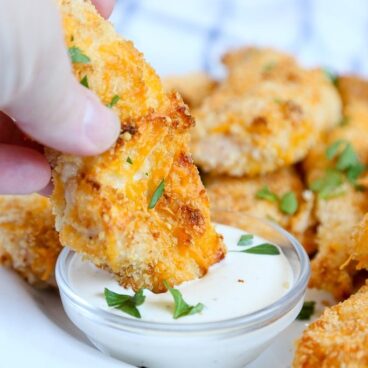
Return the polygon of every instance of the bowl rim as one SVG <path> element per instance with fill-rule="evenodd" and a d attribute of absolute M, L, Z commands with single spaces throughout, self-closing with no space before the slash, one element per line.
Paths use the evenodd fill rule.
<path fill-rule="evenodd" d="M 265 307 L 245 315 L 218 321 L 189 323 L 184 324 L 147 321 L 139 319 L 134 319 L 113 313 L 91 304 L 77 294 L 72 288 L 68 281 L 67 275 L 68 271 L 67 266 L 76 252 L 66 247 L 62 251 L 57 260 L 55 274 L 57 284 L 61 293 L 71 301 L 73 305 L 82 310 L 90 319 L 113 328 L 120 330 L 124 330 L 131 329 L 143 331 L 186 334 L 184 333 L 209 332 L 233 329 L 249 332 L 263 327 L 277 321 L 293 309 L 300 301 L 304 296 L 307 285 L 310 275 L 310 263 L 309 258 L 305 250 L 296 238 L 284 229 L 273 222 L 242 213 L 242 215 L 271 227 L 290 242 L 298 258 L 300 271 L 291 288 L 279 299 Z M 233 213 L 237 211 L 234 211 L 219 211 Z"/>

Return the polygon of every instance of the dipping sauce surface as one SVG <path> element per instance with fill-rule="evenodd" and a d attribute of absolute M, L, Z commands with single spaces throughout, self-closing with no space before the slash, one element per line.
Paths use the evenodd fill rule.
<path fill-rule="evenodd" d="M 216 225 L 216 230 L 223 235 L 225 243 L 228 249 L 228 253 L 223 261 L 213 266 L 203 278 L 187 282 L 175 287 L 181 292 L 186 302 L 192 305 L 202 302 L 205 306 L 202 312 L 177 319 L 173 319 L 174 302 L 170 293 L 155 294 L 144 289 L 145 301 L 139 308 L 143 320 L 156 322 L 173 323 L 195 323 L 217 321 L 242 316 L 263 308 L 278 300 L 291 288 L 293 281 L 293 273 L 290 265 L 280 249 L 280 254 L 276 255 L 244 253 L 240 251 L 268 242 L 254 234 L 251 245 L 241 246 L 237 245 L 240 237 L 246 233 L 239 229 L 223 225 Z M 134 295 L 133 291 L 119 286 L 111 274 L 95 267 L 92 263 L 83 260 L 81 255 L 75 254 L 71 262 L 69 273 L 69 279 L 72 287 L 77 294 L 91 304 L 115 314 L 130 318 L 135 318 L 118 310 L 108 307 L 104 295 L 104 289 L 107 288 L 117 293 Z"/>

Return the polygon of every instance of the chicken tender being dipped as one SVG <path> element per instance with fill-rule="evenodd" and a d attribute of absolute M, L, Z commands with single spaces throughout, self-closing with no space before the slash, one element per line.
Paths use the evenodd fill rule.
<path fill-rule="evenodd" d="M 210 221 L 208 198 L 188 150 L 189 130 L 194 122 L 186 106 L 177 94 L 166 94 L 159 78 L 131 42 L 121 39 L 110 24 L 101 17 L 88 0 L 59 0 L 63 20 L 66 42 L 70 50 L 84 56 L 74 61 L 74 71 L 77 79 L 88 80 L 88 87 L 99 96 L 102 102 L 108 105 L 118 114 L 121 121 L 121 135 L 115 145 L 107 152 L 99 156 L 84 158 L 63 154 L 49 150 L 48 156 L 53 169 L 54 190 L 52 202 L 56 218 L 56 227 L 60 234 L 61 243 L 83 254 L 98 266 L 112 272 L 120 284 L 135 289 L 146 288 L 158 293 L 165 290 L 164 281 L 171 285 L 203 276 L 211 265 L 221 260 L 226 252 L 221 237 L 216 233 Z"/>
<path fill-rule="evenodd" d="M 335 367 L 364 368 L 368 366 L 368 285 L 365 285 L 355 294 L 345 301 L 325 310 L 321 317 L 307 327 L 302 336 L 297 342 L 296 351 L 293 363 L 293 368 L 331 368 Z"/>
<path fill-rule="evenodd" d="M 344 299 L 353 292 L 353 277 L 356 273 L 356 262 L 349 262 L 353 253 L 352 248 L 352 235 L 354 228 L 368 211 L 368 193 L 360 184 L 360 179 L 364 177 L 365 167 L 368 162 L 368 83 L 353 77 L 344 77 L 339 79 L 339 88 L 344 104 L 345 121 L 343 125 L 336 128 L 327 135 L 322 143 L 313 148 L 304 163 L 308 184 L 317 193 L 316 210 L 316 215 L 318 223 L 317 235 L 318 253 L 312 261 L 312 274 L 310 286 L 328 290 L 338 299 Z"/>
<path fill-rule="evenodd" d="M 51 210 L 51 205 L 49 199 L 36 194 L 31 195 L 17 196 L 0 196 L 0 263 L 12 268 L 17 272 L 28 282 L 33 285 L 42 287 L 49 285 L 55 286 L 54 275 L 54 271 L 56 260 L 62 248 L 59 239 L 58 235 L 54 227 L 55 220 Z"/>
<path fill-rule="evenodd" d="M 313 213 L 313 207 L 314 197 L 312 192 L 305 190 L 302 182 L 294 168 L 290 167 L 268 174 L 254 178 L 234 178 L 226 176 L 213 176 L 209 175 L 205 177 L 205 185 L 210 199 L 211 207 L 216 214 L 216 209 L 224 209 L 237 212 L 243 212 L 259 218 L 272 221 L 285 228 L 298 238 L 309 254 L 313 254 L 315 250 L 314 235 L 314 227 L 315 223 Z"/>
<path fill-rule="evenodd" d="M 226 55 L 224 59 L 229 71 L 227 79 L 211 94 L 195 112 L 197 124 L 192 135 L 192 151 L 195 162 L 203 171 L 218 174 L 226 174 L 232 176 L 254 176 L 274 171 L 303 159 L 317 139 L 321 132 L 337 124 L 341 118 L 341 102 L 335 87 L 321 70 L 307 70 L 300 67 L 291 57 L 269 49 L 246 48 Z"/>

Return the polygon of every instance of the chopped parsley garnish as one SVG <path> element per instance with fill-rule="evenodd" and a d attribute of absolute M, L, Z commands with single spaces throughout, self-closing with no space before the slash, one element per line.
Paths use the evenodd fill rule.
<path fill-rule="evenodd" d="M 278 255 L 280 254 L 280 250 L 274 245 L 269 243 L 264 243 L 250 248 L 239 251 L 238 252 L 255 254 L 266 255 Z"/>
<path fill-rule="evenodd" d="M 104 293 L 105 299 L 109 307 L 112 307 L 130 315 L 137 318 L 141 318 L 141 315 L 137 307 L 143 304 L 145 300 L 145 296 L 143 294 L 143 288 L 137 291 L 134 296 L 123 294 L 119 294 L 112 291 L 106 288 L 105 287 Z"/>
<path fill-rule="evenodd" d="M 340 120 L 339 125 L 340 126 L 347 126 L 350 122 L 350 118 L 346 116 L 345 116 Z"/>
<path fill-rule="evenodd" d="M 253 241 L 254 235 L 250 234 L 243 234 L 245 235 L 241 235 L 237 244 L 239 246 L 251 245 Z"/>
<path fill-rule="evenodd" d="M 86 74 L 80 81 L 80 85 L 81 83 L 84 87 L 89 88 L 88 76 Z"/>
<path fill-rule="evenodd" d="M 282 197 L 279 204 L 279 207 L 282 212 L 287 214 L 292 215 L 297 211 L 298 207 L 298 203 L 297 198 L 294 192 L 290 191 L 286 193 L 285 193 Z"/>
<path fill-rule="evenodd" d="M 326 68 L 322 70 L 324 71 L 324 73 L 327 78 L 333 85 L 337 86 L 338 84 L 338 76 L 330 70 Z"/>
<path fill-rule="evenodd" d="M 163 179 L 158 186 L 153 194 L 149 204 L 148 209 L 150 209 L 154 208 L 158 201 L 164 193 L 165 185 L 164 179 Z"/>
<path fill-rule="evenodd" d="M 261 199 L 268 200 L 266 201 L 274 202 L 278 201 L 279 198 L 278 197 L 275 193 L 271 192 L 268 186 L 263 186 L 256 194 L 256 198 Z"/>
<path fill-rule="evenodd" d="M 132 159 L 128 156 L 127 160 L 125 161 L 131 165 L 133 164 L 133 163 Z"/>
<path fill-rule="evenodd" d="M 301 310 L 296 319 L 301 320 L 309 320 L 314 313 L 315 309 L 315 302 L 313 301 L 305 301 Z"/>
<path fill-rule="evenodd" d="M 171 288 L 168 283 L 164 280 L 164 284 L 172 296 L 174 300 L 175 305 L 173 313 L 173 318 L 176 319 L 186 316 L 191 315 L 198 313 L 199 313 L 203 310 L 204 306 L 202 303 L 198 303 L 194 306 L 188 305 L 184 300 L 182 295 L 180 291 L 174 288 Z"/>
<path fill-rule="evenodd" d="M 341 148 L 342 145 L 345 145 L 346 142 L 343 140 L 337 140 L 329 146 L 327 147 L 326 152 L 326 157 L 330 160 L 332 160 L 337 154 Z"/>
<path fill-rule="evenodd" d="M 263 186 L 256 194 L 256 198 L 266 200 L 272 202 L 278 202 L 280 210 L 284 213 L 291 215 L 297 211 L 298 207 L 298 201 L 296 196 L 294 192 L 290 191 L 285 193 L 280 199 L 277 194 L 271 191 L 267 186 Z"/>
<path fill-rule="evenodd" d="M 87 64 L 90 62 L 90 58 L 86 55 L 77 47 L 73 46 L 68 49 L 69 55 L 71 59 L 72 63 L 76 63 Z"/>
<path fill-rule="evenodd" d="M 360 187 L 356 182 L 359 177 L 367 168 L 361 163 L 351 143 L 345 140 L 337 140 L 326 149 L 326 157 L 330 160 L 335 160 L 335 168 L 328 168 L 323 176 L 313 181 L 310 185 L 311 190 L 318 193 L 321 198 L 328 199 L 344 193 L 345 191 L 340 187 L 346 179 L 359 191 Z"/>
<path fill-rule="evenodd" d="M 270 62 L 266 64 L 265 64 L 262 69 L 262 72 L 266 73 L 271 71 L 276 65 L 276 63 L 274 62 Z"/>
<path fill-rule="evenodd" d="M 107 104 L 107 107 L 111 108 L 120 100 L 120 96 L 116 95 L 114 95 L 111 100 L 109 104 Z"/>
<path fill-rule="evenodd" d="M 342 194 L 339 190 L 343 182 L 343 176 L 340 172 L 335 169 L 328 168 L 322 177 L 315 180 L 310 183 L 309 187 L 313 192 L 318 193 L 319 197 L 323 199 L 328 199 L 336 196 L 336 192 Z"/>

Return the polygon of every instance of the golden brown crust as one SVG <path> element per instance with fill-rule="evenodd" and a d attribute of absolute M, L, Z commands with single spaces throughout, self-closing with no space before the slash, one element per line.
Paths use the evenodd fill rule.
<path fill-rule="evenodd" d="M 354 294 L 350 298 L 343 302 L 325 310 L 322 316 L 316 321 L 309 325 L 297 343 L 295 357 L 293 363 L 293 368 L 338 368 L 342 367 L 351 368 L 367 368 L 368 362 L 368 286 L 363 286 L 358 293 Z"/>
<path fill-rule="evenodd" d="M 359 269 L 368 269 L 368 214 L 366 214 L 360 223 L 355 227 L 353 234 L 353 239 L 351 247 L 351 256 L 352 260 L 358 262 L 357 267 Z"/>
<path fill-rule="evenodd" d="M 314 226 L 313 207 L 314 197 L 312 192 L 306 191 L 301 180 L 294 169 L 290 167 L 268 174 L 254 178 L 234 178 L 223 176 L 205 176 L 205 184 L 214 214 L 219 209 L 245 213 L 260 218 L 273 221 L 288 230 L 301 241 L 303 245 L 309 254 L 313 254 L 315 250 L 314 235 Z M 256 195 L 265 185 L 274 193 L 280 197 L 287 192 L 293 191 L 297 198 L 299 206 L 298 211 L 292 215 L 285 214 L 279 208 L 278 203 L 259 199 Z"/>
<path fill-rule="evenodd" d="M 310 282 L 310 286 L 324 289 L 332 292 L 335 297 L 340 300 L 345 298 L 353 292 L 353 277 L 356 272 L 356 262 L 348 262 L 352 253 L 352 244 L 351 236 L 354 228 L 362 219 L 364 215 L 368 210 L 368 191 L 358 191 L 346 182 L 341 188 L 346 194 L 330 199 L 316 199 L 316 215 L 318 222 L 317 237 L 318 251 L 317 255 L 312 261 L 312 276 Z M 339 86 L 344 102 L 344 113 L 347 119 L 347 124 L 336 128 L 325 136 L 323 142 L 313 148 L 304 162 L 307 179 L 309 183 L 323 175 L 326 169 L 334 165 L 326 156 L 325 151 L 328 146 L 338 140 L 346 140 L 352 144 L 362 163 L 368 164 L 368 100 L 364 97 L 363 89 L 368 97 L 368 82 L 350 77 L 339 78 Z"/>
<path fill-rule="evenodd" d="M 164 87 L 167 92 L 174 91 L 178 91 L 182 97 L 185 103 L 191 108 L 195 108 L 199 107 L 205 98 L 213 92 L 218 83 L 207 74 L 203 72 L 192 72 L 194 73 L 183 74 L 185 75 L 170 76 L 166 77 L 162 80 Z"/>
<path fill-rule="evenodd" d="M 58 235 L 54 228 L 54 217 L 51 211 L 51 207 L 49 199 L 36 194 L 24 196 L 0 196 L 0 263 L 12 268 L 16 271 L 27 281 L 35 286 L 55 285 L 54 278 L 54 269 L 57 257 L 61 250 L 61 245 L 58 238 Z"/>
<path fill-rule="evenodd" d="M 225 250 L 220 237 L 216 234 L 210 221 L 208 200 L 197 171 L 188 152 L 188 130 L 194 123 L 187 108 L 177 94 L 166 95 L 158 77 L 131 43 L 120 38 L 109 23 L 101 18 L 89 1 L 77 0 L 61 0 L 66 42 L 70 46 L 79 47 L 91 60 L 89 64 L 73 64 L 78 78 L 88 75 L 89 85 L 105 104 L 109 102 L 115 94 L 121 98 L 113 108 L 120 118 L 122 126 L 122 133 L 115 146 L 105 153 L 95 157 L 83 158 L 50 152 L 49 158 L 52 165 L 55 188 L 52 198 L 61 243 L 85 255 L 97 265 L 113 272 L 121 284 L 136 290 L 142 287 L 158 292 L 164 291 L 163 280 L 172 285 L 204 275 L 210 266 L 224 258 Z M 153 209 L 148 208 L 151 198 L 163 179 L 165 184 L 164 192 Z"/>
<path fill-rule="evenodd" d="M 192 146 L 194 161 L 206 172 L 236 176 L 248 175 L 253 176 L 270 172 L 294 163 L 304 158 L 308 151 L 316 141 L 321 131 L 328 129 L 337 124 L 341 117 L 341 103 L 337 91 L 321 70 L 306 70 L 297 65 L 294 59 L 287 55 L 268 49 L 245 48 L 225 55 L 225 63 L 229 70 L 227 79 L 213 92 L 195 112 L 197 124 L 192 134 Z"/>

